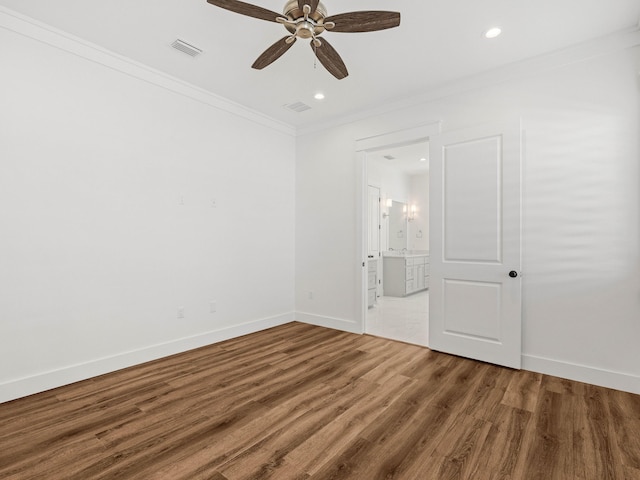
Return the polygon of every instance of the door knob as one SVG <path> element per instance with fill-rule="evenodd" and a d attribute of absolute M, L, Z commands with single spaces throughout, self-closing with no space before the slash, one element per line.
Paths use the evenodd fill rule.
<path fill-rule="evenodd" d="M 509 272 L 509 276 L 512 278 L 516 278 L 518 275 L 518 273 L 514 270 L 513 270 Z"/>

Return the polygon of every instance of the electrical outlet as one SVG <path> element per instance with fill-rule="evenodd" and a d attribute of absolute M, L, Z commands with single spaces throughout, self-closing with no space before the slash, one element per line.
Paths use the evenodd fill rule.
<path fill-rule="evenodd" d="M 186 316 L 185 315 L 184 307 L 178 307 L 177 310 L 177 317 L 178 319 L 182 319 Z"/>
<path fill-rule="evenodd" d="M 217 302 L 215 301 L 210 301 L 210 313 L 215 313 L 217 310 Z"/>

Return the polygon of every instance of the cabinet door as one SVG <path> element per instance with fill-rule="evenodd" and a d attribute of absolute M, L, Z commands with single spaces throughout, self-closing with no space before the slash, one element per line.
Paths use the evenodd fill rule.
<path fill-rule="evenodd" d="M 408 281 L 413 280 L 415 277 L 414 273 L 414 269 L 413 265 L 405 265 L 405 280 Z"/>
<path fill-rule="evenodd" d="M 417 270 L 415 278 L 417 284 L 416 286 L 416 290 L 421 290 L 425 288 L 424 267 L 422 264 L 415 267 Z"/>
<path fill-rule="evenodd" d="M 407 295 L 413 293 L 415 289 L 414 286 L 414 280 L 407 280 L 405 286 L 405 294 Z"/>

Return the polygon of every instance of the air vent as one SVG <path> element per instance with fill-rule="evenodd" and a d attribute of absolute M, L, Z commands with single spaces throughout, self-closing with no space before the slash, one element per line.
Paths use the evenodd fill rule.
<path fill-rule="evenodd" d="M 383 159 L 384 158 L 388 160 L 395 160 L 396 157 L 394 157 L 391 155 L 384 155 Z"/>
<path fill-rule="evenodd" d="M 294 103 L 285 105 L 284 107 L 295 112 L 300 113 L 310 109 L 312 108 L 308 105 L 302 102 L 299 101 Z"/>
<path fill-rule="evenodd" d="M 193 57 L 197 56 L 203 52 L 202 50 L 180 39 L 176 39 L 171 46 L 176 49 L 184 53 Z"/>

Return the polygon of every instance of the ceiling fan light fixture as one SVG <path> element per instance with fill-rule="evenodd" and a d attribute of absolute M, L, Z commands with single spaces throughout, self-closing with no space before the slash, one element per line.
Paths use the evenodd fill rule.
<path fill-rule="evenodd" d="M 327 30 L 335 32 L 354 33 L 379 31 L 400 26 L 400 13 L 389 11 L 364 11 L 348 12 L 327 17 L 327 11 L 321 0 L 287 0 L 282 14 L 239 0 L 206 0 L 210 4 L 243 15 L 283 25 L 289 34 L 277 41 L 261 54 L 251 67 L 255 69 L 262 69 L 271 64 L 285 53 L 297 38 L 310 40 L 310 45 L 316 57 L 329 73 L 339 80 L 347 77 L 349 73 L 341 57 L 326 39 L 317 38 Z"/>
<path fill-rule="evenodd" d="M 483 36 L 488 39 L 492 39 L 497 37 L 502 33 L 502 29 L 501 28 L 496 26 L 489 29 L 484 32 Z"/>

